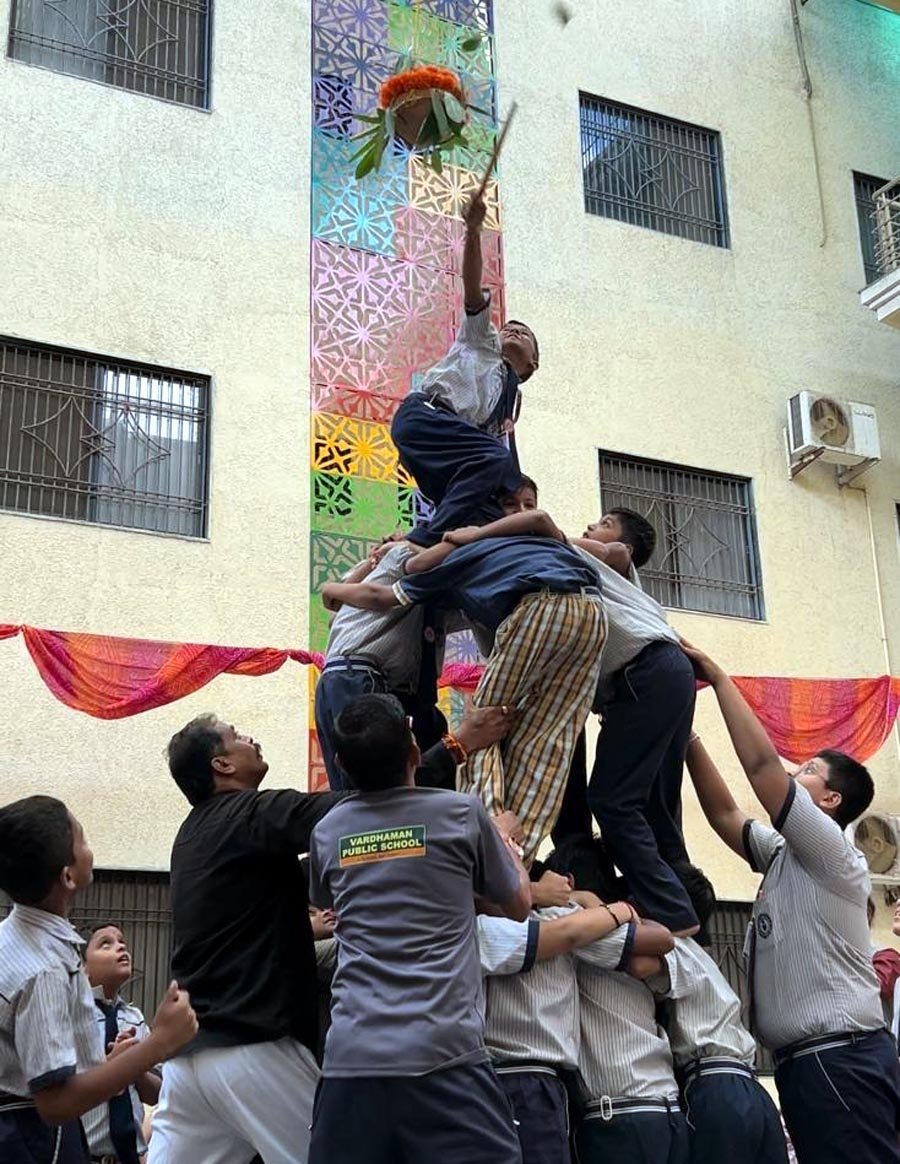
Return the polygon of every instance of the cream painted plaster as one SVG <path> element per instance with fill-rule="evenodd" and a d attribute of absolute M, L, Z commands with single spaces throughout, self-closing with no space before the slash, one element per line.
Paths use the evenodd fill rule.
<path fill-rule="evenodd" d="M 884 461 L 857 484 L 869 491 L 890 656 L 900 674 L 900 581 L 895 504 L 900 495 L 900 337 L 859 306 L 857 293 L 863 281 L 851 171 L 900 174 L 895 99 L 900 81 L 900 18 L 848 0 L 816 0 L 801 11 L 810 69 L 825 215 L 821 222 L 809 123 L 786 0 L 702 0 L 698 3 L 572 1 L 572 21 L 562 30 L 548 5 L 525 0 L 497 0 L 500 104 L 519 101 L 519 115 L 504 155 L 502 178 L 508 310 L 533 324 L 541 342 L 542 370 L 526 388 L 519 444 L 524 467 L 542 486 L 542 500 L 568 530 L 578 530 L 599 511 L 597 448 L 753 478 L 767 618 L 761 624 L 674 611 L 672 621 L 683 634 L 713 652 L 733 673 L 837 677 L 877 675 L 887 670 L 864 493 L 837 489 L 830 469 L 815 465 L 793 483 L 787 480 L 782 432 L 787 398 L 805 388 L 873 403 L 878 411 Z M 579 146 L 578 90 L 720 131 L 732 245 L 720 250 L 584 213 Z M 691 790 L 686 793 L 686 824 L 691 849 L 724 898 L 752 897 L 756 881 L 707 829 Z M 755 803 L 733 760 L 709 691 L 700 695 L 697 725 L 747 810 Z M 872 761 L 879 807 L 900 812 L 900 766 L 895 735 Z"/>
<path fill-rule="evenodd" d="M 255 0 L 252 21 L 243 2 L 223 0 L 215 5 L 211 112 L 193 110 L 0 58 L 0 333 L 209 374 L 213 378 L 209 541 L 192 541 L 0 513 L 3 576 L 0 620 L 97 633 L 243 645 L 305 646 L 308 581 L 308 330 L 309 14 L 286 0 Z M 99 865 L 164 867 L 184 805 L 166 773 L 160 752 L 169 734 L 196 712 L 212 708 L 263 740 L 271 757 L 274 783 L 306 785 L 307 677 L 296 663 L 267 678 L 222 678 L 192 698 L 135 718 L 101 723 L 64 708 L 43 687 L 20 639 L 2 643 L 0 714 L 5 725 L 0 803 L 36 790 L 60 794 L 84 819 Z M 0 0 L 0 30 L 8 28 L 9 0 Z"/>

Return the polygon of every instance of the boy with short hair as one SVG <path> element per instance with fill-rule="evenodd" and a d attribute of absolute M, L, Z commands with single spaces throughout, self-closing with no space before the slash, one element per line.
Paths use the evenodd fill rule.
<path fill-rule="evenodd" d="M 507 808 L 520 818 L 525 832 L 524 859 L 529 866 L 556 819 L 576 739 L 588 715 L 598 675 L 606 622 L 596 569 L 569 545 L 547 514 L 538 510 L 516 513 L 486 526 L 453 531 L 440 545 L 425 550 L 407 562 L 407 575 L 393 586 L 325 584 L 322 597 L 377 611 L 424 602 L 463 611 L 471 620 L 495 634 L 495 643 L 472 701 L 477 706 L 495 705 L 521 710 L 501 749 L 498 743 L 478 753 L 470 762 L 466 777 L 493 814 Z"/>
<path fill-rule="evenodd" d="M 11 914 L 0 925 L 0 1158 L 4 1164 L 84 1164 L 90 1160 L 79 1120 L 80 1115 L 107 1101 L 190 1040 L 198 1028 L 187 995 L 173 982 L 155 1017 L 154 1030 L 145 1040 L 127 1044 L 107 1059 L 97 1032 L 92 992 L 81 966 L 80 950 L 84 943 L 67 918 L 75 896 L 91 882 L 93 858 L 82 828 L 60 800 L 47 796 L 32 796 L 0 808 L 0 887 L 15 903 Z"/>
<path fill-rule="evenodd" d="M 132 960 L 120 926 L 110 921 L 93 925 L 85 949 L 85 970 L 94 995 L 99 1036 L 108 1054 L 115 1048 L 145 1040 L 150 1035 L 150 1029 L 140 1009 L 121 998 L 120 991 L 133 975 Z M 92 1157 L 122 1164 L 136 1164 L 147 1150 L 143 1135 L 144 1105 L 153 1106 L 158 1102 L 161 1081 L 158 1069 L 146 1072 L 129 1087 L 103 1104 L 86 1113 L 82 1121 Z"/>
<path fill-rule="evenodd" d="M 742 812 L 698 737 L 688 747 L 688 767 L 704 813 L 717 835 L 763 877 L 744 944 L 751 984 L 751 1030 L 776 1055 L 775 1077 L 785 1121 L 800 1164 L 898 1164 L 900 1160 L 900 1069 L 896 1045 L 885 1027 L 877 979 L 872 964 L 866 912 L 870 883 L 866 860 L 843 832 L 872 802 L 874 786 L 867 768 L 843 753 L 825 749 L 789 776 L 766 732 L 727 673 L 700 650 L 683 642 L 699 678 L 711 684 L 739 761 L 757 797 L 773 822 L 770 828 Z"/>
<path fill-rule="evenodd" d="M 570 1164 L 570 1128 L 578 1113 L 580 1034 L 576 966 L 578 958 L 615 969 L 632 955 L 659 956 L 672 948 L 672 937 L 661 927 L 639 922 L 632 908 L 624 902 L 601 903 L 600 899 L 584 893 L 570 895 L 581 899 L 586 909 L 573 900 L 566 905 L 534 908 L 527 922 L 517 922 L 483 914 L 478 917 L 478 943 L 486 995 L 486 1043 L 499 1079 L 514 1111 L 524 1164 Z"/>
<path fill-rule="evenodd" d="M 681 649 L 679 635 L 668 622 L 664 608 L 642 590 L 637 570 L 651 557 L 657 537 L 651 524 L 636 511 L 620 507 L 608 511 L 573 544 L 591 557 L 600 576 L 608 622 L 593 710 L 601 716 L 602 726 L 597 740 L 594 765 L 585 793 L 585 768 L 574 764 L 554 838 L 561 840 L 566 831 L 590 831 L 588 805 L 599 825 L 608 848 L 642 910 L 678 934 L 696 933 L 698 919 L 690 897 L 671 864 L 688 861 L 679 821 L 684 755 L 693 720 L 696 685 L 692 667 Z M 625 570 L 609 565 L 611 546 L 627 551 Z"/>
<path fill-rule="evenodd" d="M 362 696 L 342 713 L 336 726 L 338 755 L 358 794 L 342 801 L 314 827 L 310 850 L 310 889 L 312 902 L 337 913 L 338 960 L 332 988 L 332 1017 L 313 1117 L 309 1164 L 364 1164 L 368 1161 L 416 1164 L 424 1160 L 460 1160 L 472 1164 L 520 1164 L 521 1158 L 509 1108 L 489 1066 L 483 1038 L 479 964 L 475 941 L 475 894 L 495 903 L 507 915 L 524 921 L 531 901 L 528 878 L 477 799 L 453 792 L 415 787 L 414 775 L 420 756 L 401 705 L 390 695 Z"/>
<path fill-rule="evenodd" d="M 402 464 L 413 477 L 421 491 L 436 507 L 430 520 L 419 525 L 409 534 L 409 541 L 426 546 L 439 542 L 444 532 L 474 521 L 489 521 L 503 516 L 496 495 L 518 489 L 521 479 L 517 458 L 508 443 L 517 415 L 520 386 L 537 370 L 539 359 L 537 340 L 528 325 L 510 319 L 498 333 L 490 320 L 490 295 L 482 286 L 481 232 L 487 210 L 483 195 L 472 200 L 464 213 L 466 228 L 462 265 L 465 313 L 451 351 L 414 386 L 396 412 L 390 433 Z"/>
<path fill-rule="evenodd" d="M 434 744 L 447 730 L 446 720 L 434 708 L 437 698 L 437 680 L 443 657 L 443 620 L 422 606 L 397 608 L 380 612 L 358 609 L 348 604 L 326 603 L 326 607 L 334 612 L 325 653 L 324 667 L 315 687 L 316 729 L 331 789 L 341 790 L 347 787 L 346 777 L 335 760 L 334 723 L 345 707 L 363 694 L 390 693 L 398 696 L 414 719 L 413 728 L 422 751 Z M 346 584 L 364 581 L 391 587 L 404 576 L 407 562 L 421 548 L 404 539 L 389 545 L 355 569 L 342 581 Z M 538 489 L 530 478 L 524 478 L 517 490 L 500 498 L 505 514 L 536 507 Z M 423 738 L 422 720 L 430 730 Z"/>

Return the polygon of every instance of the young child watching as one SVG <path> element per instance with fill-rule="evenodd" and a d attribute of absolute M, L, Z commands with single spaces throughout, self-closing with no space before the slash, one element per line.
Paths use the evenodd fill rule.
<path fill-rule="evenodd" d="M 150 1029 L 140 1009 L 124 1000 L 119 992 L 133 975 L 132 959 L 120 926 L 114 923 L 102 922 L 92 928 L 85 950 L 85 970 L 94 995 L 97 1028 L 108 1055 L 147 1039 Z M 151 1070 L 144 1073 L 127 1089 L 85 1114 L 82 1121 L 92 1158 L 115 1158 L 121 1164 L 136 1164 L 146 1151 L 147 1146 L 143 1138 L 144 1105 L 153 1106 L 158 1102 L 161 1080 L 158 1070 Z"/>
<path fill-rule="evenodd" d="M 93 857 L 81 826 L 56 797 L 32 796 L 0 808 L 0 888 L 14 900 L 14 910 L 0 925 L 0 1145 L 3 1164 L 84 1164 L 90 1159 L 78 1118 L 122 1091 L 189 1041 L 197 1031 L 197 1021 L 186 994 L 173 982 L 154 1019 L 154 1029 L 146 1039 L 123 1045 L 107 1058 L 97 1031 L 94 1001 L 87 977 L 82 973 L 80 952 L 84 943 L 67 918 L 75 898 L 92 880 Z"/>

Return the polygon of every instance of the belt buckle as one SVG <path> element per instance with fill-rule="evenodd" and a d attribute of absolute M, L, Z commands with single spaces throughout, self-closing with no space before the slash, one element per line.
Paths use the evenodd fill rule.
<path fill-rule="evenodd" d="M 613 1104 L 611 1097 L 603 1095 L 600 1099 L 600 1118 L 606 1122 L 612 1121 L 614 1114 Z"/>

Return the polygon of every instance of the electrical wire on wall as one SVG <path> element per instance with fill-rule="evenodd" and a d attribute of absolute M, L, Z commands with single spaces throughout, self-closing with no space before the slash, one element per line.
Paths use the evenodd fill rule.
<path fill-rule="evenodd" d="M 824 197 L 813 107 L 812 102 L 813 88 L 804 45 L 798 0 L 789 0 L 791 9 L 793 29 L 798 58 L 801 70 L 802 87 L 805 99 L 808 117 L 816 180 L 820 215 L 821 229 L 819 247 L 823 249 L 827 241 L 827 227 Z"/>

